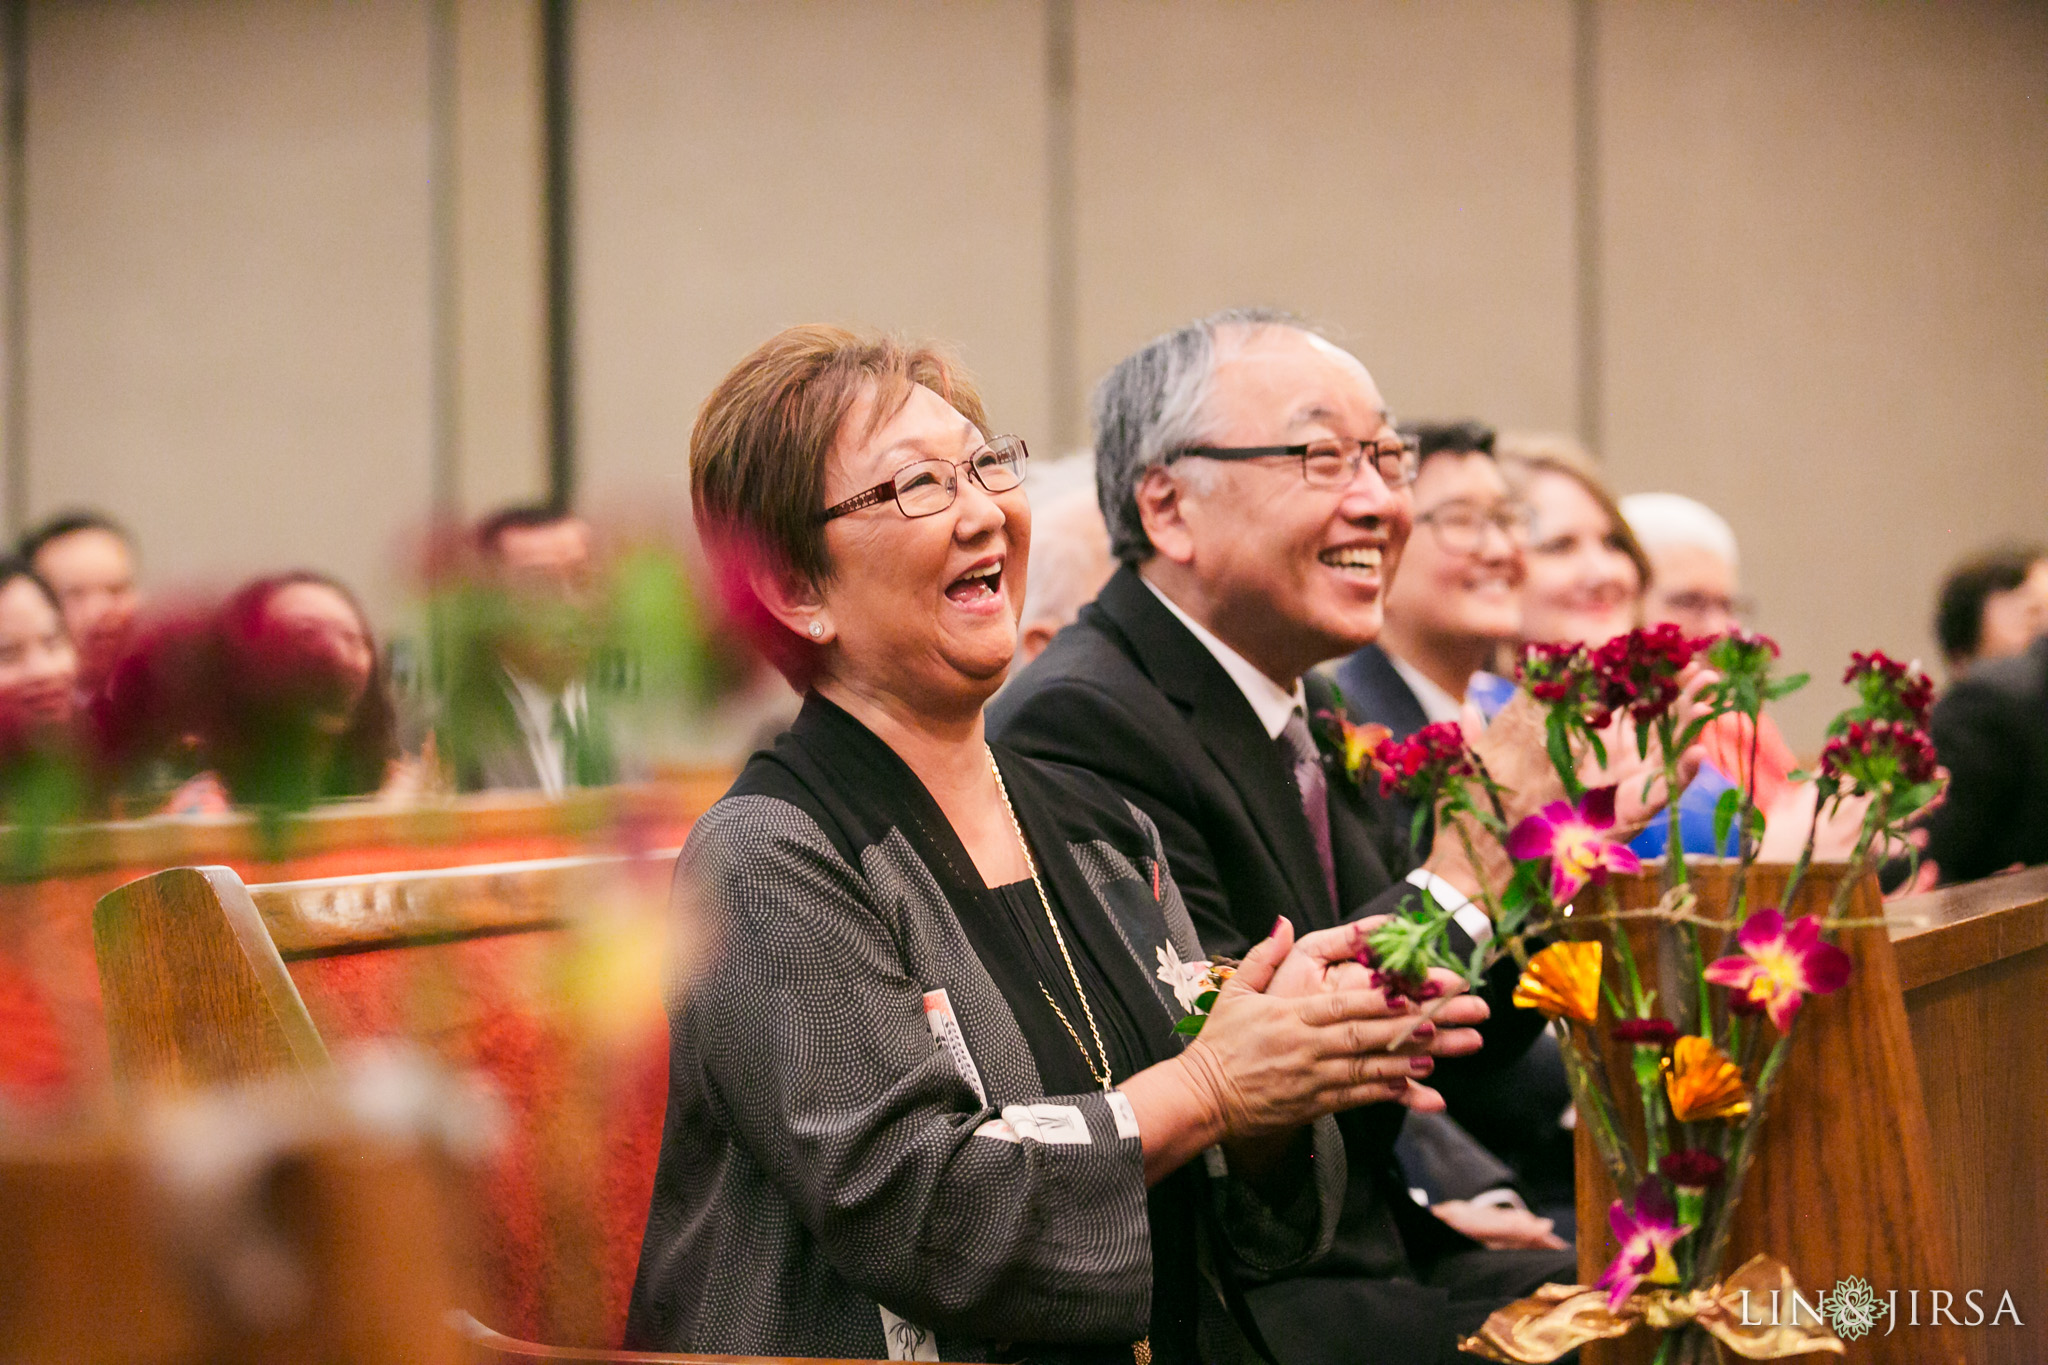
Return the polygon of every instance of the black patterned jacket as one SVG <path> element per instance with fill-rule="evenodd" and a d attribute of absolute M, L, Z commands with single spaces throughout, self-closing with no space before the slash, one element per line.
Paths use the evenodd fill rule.
<path fill-rule="evenodd" d="M 674 1351 L 912 1359 L 1130 1360 L 1130 1342 L 1150 1335 L 1155 1361 L 1252 1359 L 1253 1351 L 1229 1305 L 1240 1269 L 1269 1273 L 1325 1250 L 1345 1183 L 1341 1144 L 1329 1119 L 1315 1126 L 1309 1170 L 1286 1209 L 1272 1209 L 1210 1153 L 1148 1193 L 1131 1110 L 1117 1092 L 1048 1095 L 1014 1012 L 967 941 L 950 899 L 980 882 L 937 806 L 894 752 L 842 711 L 815 697 L 774 750 L 756 755 L 733 788 L 697 823 L 682 856 L 677 891 L 711 921 L 714 940 L 672 1016 L 671 1096 L 651 1213 L 629 1317 L 628 1345 Z M 997 750 L 1011 796 L 1054 895 L 1162 1059 L 1182 1047 L 1168 963 L 1196 961 L 1196 938 L 1149 820 L 1100 782 Z M 1154 1247 L 1159 1207 L 1185 1210 L 1168 1246 Z M 1154 1301 L 1195 1305 L 1182 1322 L 1161 1321 Z"/>

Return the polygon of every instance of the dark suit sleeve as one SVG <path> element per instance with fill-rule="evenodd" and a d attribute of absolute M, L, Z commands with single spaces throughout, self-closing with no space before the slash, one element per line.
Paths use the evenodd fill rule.
<path fill-rule="evenodd" d="M 1927 856 L 1936 861 L 1943 884 L 1977 879 L 2001 870 L 2016 859 L 2004 831 L 2021 799 L 2020 782 L 2025 741 L 2010 698 L 1993 686 L 1967 680 L 1956 685 L 1935 708 L 1930 726 L 1940 762 L 1951 776 L 1946 801 L 1930 820 Z"/>

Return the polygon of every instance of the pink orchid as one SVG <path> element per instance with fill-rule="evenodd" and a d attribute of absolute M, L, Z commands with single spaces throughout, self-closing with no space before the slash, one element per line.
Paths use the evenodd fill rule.
<path fill-rule="evenodd" d="M 1610 1310 L 1617 1312 L 1640 1284 L 1674 1285 L 1680 1278 L 1670 1249 L 1693 1229 L 1679 1225 L 1676 1211 L 1658 1178 L 1647 1177 L 1637 1189 L 1632 1212 L 1618 1199 L 1610 1206 L 1610 1223 L 1620 1250 L 1596 1283 L 1596 1288 L 1607 1290 Z"/>
<path fill-rule="evenodd" d="M 1551 897 L 1559 906 L 1568 902 L 1586 885 L 1602 883 L 1609 872 L 1631 873 L 1640 870 L 1640 858 L 1623 844 L 1600 836 L 1615 824 L 1615 787 L 1608 786 L 1588 791 L 1577 807 L 1558 801 L 1519 822 L 1507 837 L 1506 850 L 1517 861 L 1551 859 Z"/>
<path fill-rule="evenodd" d="M 1742 954 L 1719 958 L 1704 969 L 1705 980 L 1738 992 L 1734 1007 L 1765 1011 L 1780 1034 L 1788 1030 L 1807 994 L 1829 994 L 1843 987 L 1851 972 L 1850 958 L 1840 947 L 1821 941 L 1819 919 L 1809 915 L 1787 924 L 1779 910 L 1764 908 L 1746 918 L 1736 936 Z"/>

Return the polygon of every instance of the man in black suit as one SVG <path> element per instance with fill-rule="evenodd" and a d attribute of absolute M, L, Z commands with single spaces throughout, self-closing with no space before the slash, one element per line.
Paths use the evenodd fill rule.
<path fill-rule="evenodd" d="M 1414 452 L 1401 441 L 1372 379 L 1354 357 L 1278 314 L 1219 314 L 1161 338 L 1121 363 L 1096 392 L 1098 487 L 1120 569 L 1097 598 L 991 706 L 992 733 L 1026 753 L 1095 770 L 1153 818 L 1206 948 L 1239 955 L 1282 914 L 1303 930 L 1401 907 L 1423 887 L 1459 912 L 1455 949 L 1491 932 L 1473 898 L 1482 878 L 1502 877 L 1505 855 L 1484 839 L 1479 870 L 1448 840 L 1419 868 L 1372 788 L 1323 763 L 1307 723 L 1336 702 L 1312 668 L 1377 636 L 1383 590 L 1411 530 Z M 1284 1365 L 1456 1360 L 1455 1341 L 1497 1307 L 1547 1279 L 1572 1277 L 1571 1257 L 1558 1251 L 1482 1251 L 1416 1207 L 1391 1158 L 1404 1110 L 1380 1104 L 1343 1117 L 1352 1176 L 1337 1247 L 1307 1273 L 1249 1291 L 1253 1313 Z M 1488 1070 L 1521 1054 L 1533 1033 L 1529 1015 L 1505 1009 L 1514 973 L 1496 968 L 1486 991 L 1495 1008 L 1485 1049 L 1436 1071 L 1438 1086 L 1485 1085 Z M 1488 735 L 1490 765 L 1531 803 L 1547 799 L 1539 728 L 1524 716 Z"/>
<path fill-rule="evenodd" d="M 1926 856 L 1936 863 L 1943 884 L 1973 880 L 2014 866 L 2048 863 L 2048 635 L 2042 635 L 2024 653 L 1979 664 L 1945 694 L 1933 710 L 1931 730 L 1939 758 L 1951 775 L 1946 800 L 1931 816 Z"/>

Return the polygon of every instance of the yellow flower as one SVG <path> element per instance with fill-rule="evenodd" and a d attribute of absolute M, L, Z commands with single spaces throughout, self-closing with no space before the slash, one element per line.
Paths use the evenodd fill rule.
<path fill-rule="evenodd" d="M 1603 954 L 1599 941 L 1562 941 L 1545 948 L 1531 959 L 1514 990 L 1512 1001 L 1518 1007 L 1533 1008 L 1553 1018 L 1566 1017 L 1591 1025 L 1597 1016 Z"/>
<path fill-rule="evenodd" d="M 1677 1039 L 1665 1064 L 1665 1084 L 1674 1116 L 1681 1122 L 1740 1117 L 1751 1110 L 1739 1067 L 1707 1038 L 1688 1035 Z"/>

